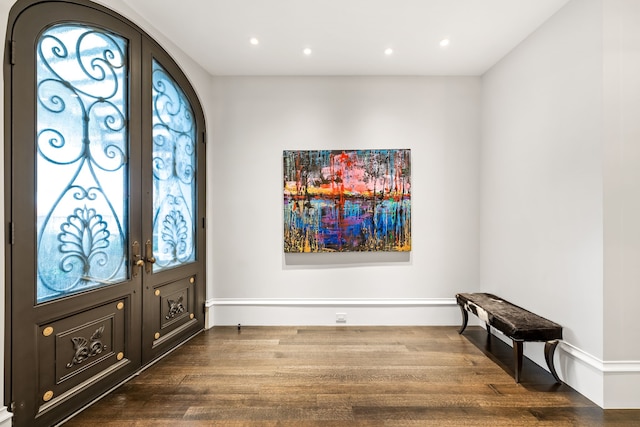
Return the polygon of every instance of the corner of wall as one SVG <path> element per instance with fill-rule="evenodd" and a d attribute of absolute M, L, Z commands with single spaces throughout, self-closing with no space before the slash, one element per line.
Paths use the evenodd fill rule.
<path fill-rule="evenodd" d="M 495 293 L 557 322 L 565 326 L 565 340 L 556 355 L 558 374 L 567 384 L 603 408 L 607 404 L 604 393 L 609 374 L 604 361 L 603 253 L 603 130 L 602 119 L 603 97 L 602 5 L 600 0 L 584 1 L 571 1 L 482 77 L 482 109 L 480 238 L 481 242 L 480 285 L 482 291 Z M 546 366 L 537 342 L 525 347 L 525 355 L 541 366 Z M 580 302 L 567 309 L 567 302 L 575 299 L 578 294 Z"/>

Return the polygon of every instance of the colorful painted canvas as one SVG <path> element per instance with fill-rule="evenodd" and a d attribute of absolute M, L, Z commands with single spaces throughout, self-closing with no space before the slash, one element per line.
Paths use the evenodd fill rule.
<path fill-rule="evenodd" d="M 409 149 L 381 149 L 377 150 L 349 150 L 283 151 L 284 189 L 284 249 L 285 253 L 310 252 L 381 251 L 411 251 L 411 165 Z"/>

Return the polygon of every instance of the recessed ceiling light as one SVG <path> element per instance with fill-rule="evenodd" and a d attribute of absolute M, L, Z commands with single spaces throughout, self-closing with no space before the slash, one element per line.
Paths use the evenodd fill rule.
<path fill-rule="evenodd" d="M 312 54 L 312 52 L 311 48 L 307 48 L 309 47 L 303 49 L 303 51 L 304 55 L 308 56 Z"/>
<path fill-rule="evenodd" d="M 384 54 L 388 56 L 392 55 L 393 53 L 393 49 L 391 48 L 387 48 L 384 50 Z"/>
<path fill-rule="evenodd" d="M 446 38 L 445 38 L 440 41 L 439 45 L 444 48 L 445 47 L 449 46 L 450 42 L 450 39 Z"/>
<path fill-rule="evenodd" d="M 253 37 L 252 36 L 249 41 L 251 45 L 255 45 L 254 46 L 259 44 L 259 40 L 257 38 Z"/>

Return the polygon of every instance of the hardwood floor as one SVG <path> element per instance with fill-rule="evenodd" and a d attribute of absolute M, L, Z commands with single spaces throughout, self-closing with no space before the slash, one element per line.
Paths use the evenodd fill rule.
<path fill-rule="evenodd" d="M 241 331 L 230 327 L 216 327 L 198 335 L 150 368 L 65 423 L 65 427 L 96 425 L 103 427 L 118 426 L 240 426 L 249 425 L 272 426 L 454 426 L 462 425 L 519 426 L 640 426 L 640 410 L 603 410 L 566 385 L 556 384 L 550 374 L 525 358 L 520 385 L 514 383 L 512 349 L 494 337 L 488 344 L 485 329 L 470 326 L 461 337 L 455 327 L 242 327 Z"/>

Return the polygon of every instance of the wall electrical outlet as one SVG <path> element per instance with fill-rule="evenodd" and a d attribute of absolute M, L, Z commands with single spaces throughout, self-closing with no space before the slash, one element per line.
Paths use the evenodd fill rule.
<path fill-rule="evenodd" d="M 347 321 L 347 314 L 345 313 L 336 313 L 336 323 L 346 323 Z"/>

